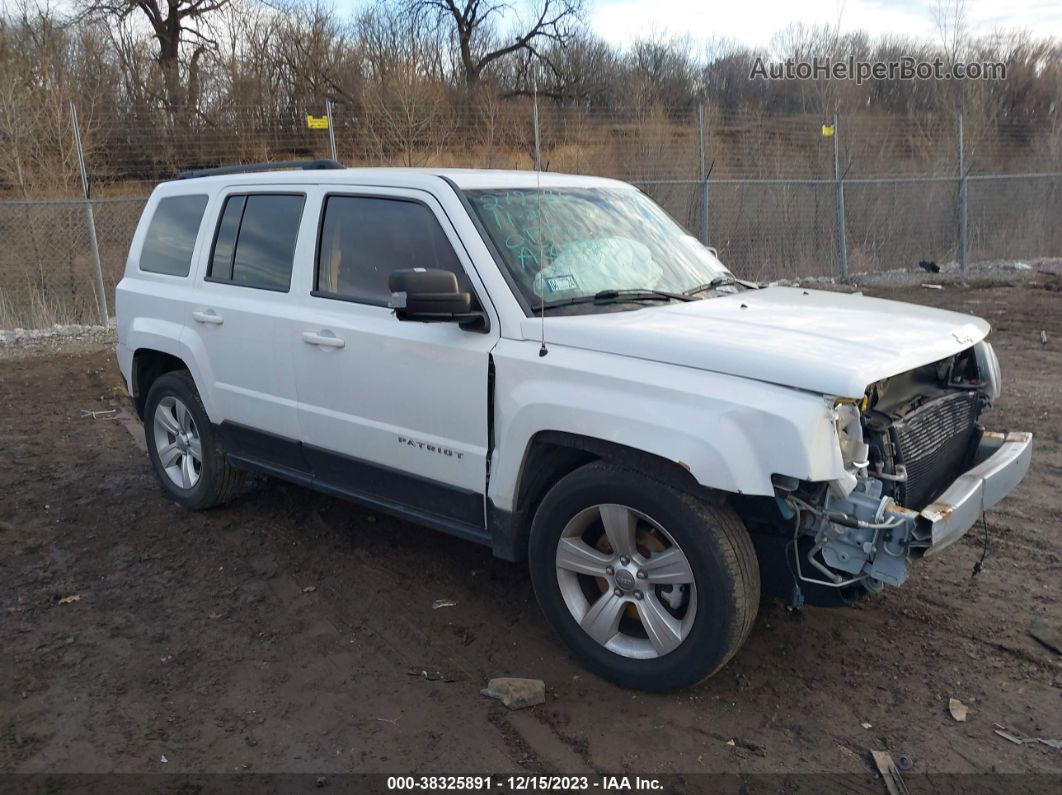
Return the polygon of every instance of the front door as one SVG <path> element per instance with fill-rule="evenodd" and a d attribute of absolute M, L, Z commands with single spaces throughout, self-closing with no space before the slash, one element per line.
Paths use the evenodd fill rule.
<path fill-rule="evenodd" d="M 461 286 L 479 298 L 485 295 L 455 234 L 440 206 L 430 195 L 416 190 L 372 189 L 370 193 L 333 192 L 323 195 L 313 283 L 303 296 L 296 340 L 292 340 L 303 452 L 320 484 L 386 506 L 412 510 L 426 520 L 453 524 L 452 530 L 483 527 L 488 439 L 488 356 L 497 339 L 497 321 L 488 333 L 462 330 L 456 323 L 402 322 L 388 307 L 388 276 L 394 270 L 415 267 L 447 269 L 455 273 Z"/>

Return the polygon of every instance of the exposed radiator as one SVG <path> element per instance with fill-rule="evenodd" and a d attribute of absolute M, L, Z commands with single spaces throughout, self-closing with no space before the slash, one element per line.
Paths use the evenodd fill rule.
<path fill-rule="evenodd" d="M 896 462 L 905 465 L 907 472 L 906 483 L 901 484 L 897 494 L 898 502 L 911 510 L 921 510 L 948 487 L 957 476 L 968 468 L 974 447 L 974 436 L 979 433 L 977 419 L 980 412 L 979 397 L 972 390 L 950 394 L 926 403 L 891 425 L 890 433 L 896 454 Z"/>

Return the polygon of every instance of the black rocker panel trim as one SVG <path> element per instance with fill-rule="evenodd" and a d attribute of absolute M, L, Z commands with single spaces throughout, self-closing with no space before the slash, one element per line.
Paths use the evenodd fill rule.
<path fill-rule="evenodd" d="M 385 500 L 481 527 L 484 522 L 484 499 L 482 494 L 452 486 L 387 467 L 308 445 L 303 445 L 304 454 L 316 478 L 339 488 L 366 493 Z"/>
<path fill-rule="evenodd" d="M 231 456 L 267 462 L 278 468 L 306 475 L 312 475 L 310 466 L 303 453 L 302 445 L 299 441 L 227 421 L 215 426 L 221 437 L 225 449 Z"/>
<path fill-rule="evenodd" d="M 386 467 L 229 422 L 224 422 L 217 426 L 234 465 L 272 475 L 335 496 L 357 502 L 479 543 L 491 544 L 490 534 L 484 527 L 484 498 L 482 494 L 451 486 Z"/>

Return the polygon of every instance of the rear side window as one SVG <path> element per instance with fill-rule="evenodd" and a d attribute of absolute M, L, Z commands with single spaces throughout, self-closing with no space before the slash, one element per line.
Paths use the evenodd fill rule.
<path fill-rule="evenodd" d="M 231 195 L 227 198 L 221 214 L 211 258 L 209 278 L 215 281 L 225 281 L 244 286 L 285 292 L 289 289 L 294 255 L 305 199 L 303 195 L 275 194 L 251 194 L 247 195 Z"/>
<path fill-rule="evenodd" d="M 207 195 L 186 195 L 163 198 L 159 201 L 147 230 L 140 256 L 139 267 L 143 271 L 183 277 L 188 275 L 196 240 L 208 199 Z"/>
<path fill-rule="evenodd" d="M 328 196 L 325 203 L 318 250 L 316 294 L 376 305 L 386 305 L 390 297 L 388 278 L 392 271 L 416 267 L 448 270 L 456 274 L 460 290 L 471 292 L 471 286 L 457 257 L 432 211 L 419 202 L 374 197 Z"/>

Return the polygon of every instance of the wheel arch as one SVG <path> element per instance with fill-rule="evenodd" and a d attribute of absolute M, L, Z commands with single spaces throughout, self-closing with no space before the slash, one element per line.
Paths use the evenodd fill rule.
<path fill-rule="evenodd" d="M 134 351 L 132 362 L 131 381 L 131 394 L 134 407 L 139 418 L 143 420 L 147 395 L 153 383 L 163 374 L 179 370 L 189 370 L 187 364 L 177 355 L 152 348 L 143 347 Z"/>
<path fill-rule="evenodd" d="M 526 559 L 531 524 L 536 508 L 550 488 L 565 476 L 585 465 L 597 461 L 605 461 L 637 471 L 651 478 L 697 496 L 708 497 L 719 493 L 700 485 L 689 469 L 674 461 L 630 446 L 591 436 L 556 430 L 543 430 L 534 434 L 526 446 L 518 472 L 515 486 L 513 510 L 508 512 L 491 507 L 490 515 L 494 554 L 507 560 L 518 561 Z"/>

